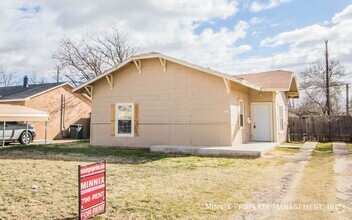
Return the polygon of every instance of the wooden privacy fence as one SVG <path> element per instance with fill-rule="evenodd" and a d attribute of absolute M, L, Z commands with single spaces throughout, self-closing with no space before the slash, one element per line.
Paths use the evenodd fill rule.
<path fill-rule="evenodd" d="M 320 121 L 318 117 L 312 116 L 306 117 L 289 117 L 288 132 L 289 136 L 288 137 L 289 141 L 329 141 L 329 127 L 327 123 Z M 352 142 L 352 116 L 339 116 L 331 123 L 331 127 L 330 134 L 331 141 L 345 141 Z"/>

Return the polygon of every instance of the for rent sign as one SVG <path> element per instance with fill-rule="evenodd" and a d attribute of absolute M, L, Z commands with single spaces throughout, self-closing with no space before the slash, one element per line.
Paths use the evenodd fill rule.
<path fill-rule="evenodd" d="M 101 162 L 84 166 L 79 165 L 78 169 L 79 173 L 79 219 L 84 220 L 94 216 L 106 212 L 106 161 Z"/>

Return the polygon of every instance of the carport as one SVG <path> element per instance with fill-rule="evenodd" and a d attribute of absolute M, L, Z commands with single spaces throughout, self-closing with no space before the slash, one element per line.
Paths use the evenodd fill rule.
<path fill-rule="evenodd" d="M 23 106 L 15 105 L 0 104 L 0 122 L 3 122 L 3 129 L 2 146 L 6 145 L 5 144 L 5 138 L 6 122 L 13 121 L 22 121 L 26 123 L 26 137 L 28 137 L 28 122 L 35 121 L 44 121 L 45 123 L 45 144 L 47 141 L 47 132 L 48 128 L 47 124 L 49 117 L 49 115 L 45 112 L 35 109 Z"/>

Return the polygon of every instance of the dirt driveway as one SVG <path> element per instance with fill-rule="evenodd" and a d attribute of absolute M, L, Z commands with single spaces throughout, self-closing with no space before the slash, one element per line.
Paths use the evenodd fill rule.
<path fill-rule="evenodd" d="M 299 152 L 291 156 L 292 161 L 283 167 L 285 172 L 271 184 L 268 188 L 262 189 L 246 207 L 240 215 L 235 215 L 235 219 L 337 219 L 350 219 L 352 215 L 352 146 L 348 149 L 345 143 L 324 143 L 306 142 L 301 148 Z"/>

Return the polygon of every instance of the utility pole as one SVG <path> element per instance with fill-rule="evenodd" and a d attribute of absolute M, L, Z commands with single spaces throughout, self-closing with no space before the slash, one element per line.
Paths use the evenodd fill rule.
<path fill-rule="evenodd" d="M 349 86 L 350 85 L 346 84 L 346 116 L 349 116 Z"/>
<path fill-rule="evenodd" d="M 330 115 L 330 99 L 329 82 L 329 69 L 328 52 L 328 40 L 325 40 L 325 51 L 326 67 L 326 112 L 329 117 Z"/>

